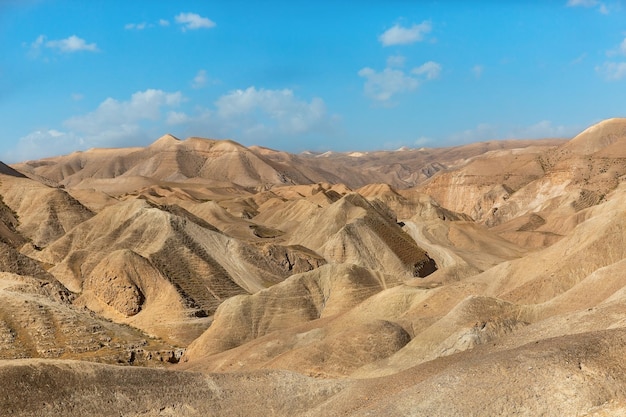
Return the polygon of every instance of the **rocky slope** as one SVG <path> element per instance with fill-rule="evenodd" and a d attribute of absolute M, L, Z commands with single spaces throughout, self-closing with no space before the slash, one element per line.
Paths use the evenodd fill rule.
<path fill-rule="evenodd" d="M 626 119 L 610 119 L 586 130 L 569 141 L 497 141 L 452 148 L 342 154 L 290 154 L 258 147 L 246 148 L 233 142 L 165 136 L 146 148 L 95 150 L 50 159 L 0 167 L 0 346 L 0 415 L 269 415 L 626 415 L 626 384 L 622 360 L 626 349 L 625 285 Z"/>

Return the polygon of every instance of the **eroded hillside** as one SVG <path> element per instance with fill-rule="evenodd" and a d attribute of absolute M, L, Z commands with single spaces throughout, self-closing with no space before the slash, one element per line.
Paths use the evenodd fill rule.
<path fill-rule="evenodd" d="M 225 141 L 165 136 L 146 148 L 102 149 L 0 167 L 0 347 L 1 411 L 6 415 L 99 415 L 104 402 L 123 415 L 240 415 L 245 414 L 298 415 L 626 415 L 626 383 L 623 366 L 626 343 L 625 271 L 626 259 L 626 119 L 610 119 L 586 130 L 569 141 L 496 141 L 453 148 L 341 154 L 292 154 Z M 37 383 L 32 374 L 42 375 L 48 383 Z M 80 384 L 81 389 L 70 396 L 71 385 Z"/>

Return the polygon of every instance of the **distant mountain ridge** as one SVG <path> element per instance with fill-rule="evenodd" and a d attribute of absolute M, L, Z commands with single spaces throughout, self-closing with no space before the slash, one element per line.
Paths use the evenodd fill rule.
<path fill-rule="evenodd" d="M 289 184 L 340 183 L 352 188 L 357 188 L 372 183 L 386 183 L 396 188 L 406 188 L 418 185 L 436 173 L 463 164 L 466 160 L 489 151 L 531 146 L 555 146 L 564 142 L 560 140 L 513 141 L 493 141 L 448 148 L 367 152 L 355 157 L 353 153 L 327 153 L 325 159 L 303 153 L 298 155 L 255 146 L 247 148 L 231 140 L 216 140 L 193 137 L 181 141 L 168 133 L 145 148 L 94 149 L 62 156 L 14 164 L 15 169 L 26 174 L 36 175 L 67 187 L 85 188 L 95 181 L 104 181 L 120 177 L 128 179 L 147 178 L 154 180 L 174 182 L 205 181 L 213 183 L 228 183 L 244 187 L 272 186 Z"/>

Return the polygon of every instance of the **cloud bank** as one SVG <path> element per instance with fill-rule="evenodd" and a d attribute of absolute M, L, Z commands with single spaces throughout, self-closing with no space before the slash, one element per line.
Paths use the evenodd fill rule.
<path fill-rule="evenodd" d="M 245 89 L 233 90 L 219 97 L 212 108 L 195 107 L 190 113 L 180 108 L 188 101 L 181 92 L 167 92 L 156 88 L 136 92 L 126 100 L 120 100 L 110 97 L 101 102 L 93 111 L 66 119 L 60 129 L 52 128 L 38 129 L 19 139 L 14 149 L 3 156 L 4 161 L 13 162 L 39 158 L 93 148 L 144 146 L 172 128 L 209 137 L 219 137 L 261 143 L 267 139 L 295 140 L 308 135 L 331 132 L 338 121 L 338 117 L 329 114 L 323 99 L 315 97 L 308 101 L 297 97 L 291 89 L 265 89 L 252 86 Z"/>

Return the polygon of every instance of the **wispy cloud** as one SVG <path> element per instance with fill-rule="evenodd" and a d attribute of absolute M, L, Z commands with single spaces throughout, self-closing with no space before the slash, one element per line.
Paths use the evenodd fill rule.
<path fill-rule="evenodd" d="M 195 89 L 199 89 L 207 85 L 208 78 L 206 70 L 201 69 L 203 70 L 199 70 L 195 77 L 193 79 L 192 83 L 192 87 Z"/>
<path fill-rule="evenodd" d="M 70 53 L 82 51 L 87 51 L 94 52 L 98 51 L 97 43 L 88 43 L 83 39 L 75 35 L 73 35 L 67 38 L 58 40 L 50 40 L 45 43 L 45 46 L 49 48 L 56 49 L 64 53 Z"/>
<path fill-rule="evenodd" d="M 199 15 L 195 13 L 179 13 L 175 18 L 175 22 L 183 26 L 183 30 L 195 30 L 203 28 L 211 28 L 216 26 L 215 22 L 214 22 L 208 18 Z"/>
<path fill-rule="evenodd" d="M 368 67 L 362 68 L 358 73 L 359 76 L 365 78 L 364 91 L 366 96 L 384 105 L 390 105 L 390 100 L 394 95 L 411 92 L 417 89 L 422 82 L 426 80 L 432 80 L 438 78 L 442 69 L 441 65 L 433 61 L 429 61 L 418 67 L 413 68 L 408 74 L 403 69 L 394 68 L 387 66 L 383 71 L 377 71 Z"/>
<path fill-rule="evenodd" d="M 212 28 L 216 26 L 216 23 L 206 17 L 203 17 L 198 14 L 181 12 L 174 17 L 174 22 L 180 25 L 183 31 L 200 29 L 205 28 Z M 164 19 L 160 19 L 152 23 L 145 22 L 137 23 L 128 23 L 123 27 L 127 30 L 143 30 L 149 28 L 153 28 L 156 26 L 167 27 L 171 24 L 170 20 Z"/>
<path fill-rule="evenodd" d="M 622 42 L 616 47 L 612 49 L 607 51 L 606 54 L 609 57 L 613 57 L 617 55 L 626 55 L 626 38 L 624 38 Z"/>
<path fill-rule="evenodd" d="M 452 134 L 447 138 L 447 142 L 458 144 L 461 143 L 467 143 L 497 139 L 499 138 L 499 135 L 497 127 L 488 123 L 479 123 L 476 127 Z"/>
<path fill-rule="evenodd" d="M 580 132 L 581 127 L 576 125 L 564 126 L 566 125 L 556 125 L 551 121 L 547 120 L 543 120 L 530 125 L 506 127 L 496 125 L 488 123 L 480 123 L 476 127 L 452 134 L 447 137 L 446 142 L 459 144 L 493 140 L 510 139 L 534 139 L 557 138 L 569 138 Z"/>
<path fill-rule="evenodd" d="M 34 42 L 32 42 L 30 46 L 34 49 L 37 49 L 43 46 L 46 38 L 45 35 L 39 35 Z"/>
<path fill-rule="evenodd" d="M 145 22 L 137 23 L 128 23 L 123 27 L 127 30 L 136 30 L 140 31 L 145 29 L 152 28 L 158 26 L 162 27 L 166 27 L 170 26 L 170 21 L 166 19 L 160 19 L 152 23 Z M 180 22 L 183 23 L 185 22 Z"/>
<path fill-rule="evenodd" d="M 610 13 L 610 11 L 606 4 L 597 0 L 568 0 L 566 4 L 569 7 L 578 7 L 591 8 L 598 7 L 598 12 L 605 15 Z"/>
<path fill-rule="evenodd" d="M 358 75 L 366 79 L 364 87 L 364 91 L 366 96 L 374 100 L 381 102 L 387 102 L 396 94 L 409 92 L 415 90 L 419 85 L 419 79 L 406 75 L 404 71 L 398 69 L 386 68 L 382 71 L 378 72 L 372 68 L 366 67 L 358 71 Z"/>
<path fill-rule="evenodd" d="M 606 80 L 609 81 L 617 81 L 626 77 L 626 62 L 622 61 L 621 62 L 611 61 L 605 61 L 604 63 L 595 67 L 596 72 Z M 606 53 L 607 57 L 626 56 L 626 37 L 617 47 L 607 51 Z"/>
<path fill-rule="evenodd" d="M 434 142 L 432 138 L 425 136 L 421 136 L 413 142 L 413 145 L 422 147 L 432 143 Z"/>
<path fill-rule="evenodd" d="M 194 119 L 185 113 L 171 110 L 173 111 L 169 111 L 167 115 L 166 122 L 169 125 L 176 125 L 185 124 L 190 122 Z"/>
<path fill-rule="evenodd" d="M 440 64 L 433 61 L 428 61 L 422 65 L 413 69 L 410 73 L 417 75 L 425 75 L 428 80 L 438 79 L 442 68 Z"/>
<path fill-rule="evenodd" d="M 572 65 L 577 65 L 581 63 L 586 59 L 587 55 L 587 53 L 585 52 L 574 59 L 569 63 Z"/>
<path fill-rule="evenodd" d="M 401 55 L 392 55 L 394 56 L 389 56 L 387 59 L 387 67 L 398 67 L 400 68 L 404 66 L 406 61 L 406 57 Z"/>
<path fill-rule="evenodd" d="M 587 7 L 587 8 L 596 6 L 599 3 L 598 0 L 568 0 L 567 2 L 567 6 L 572 7 Z"/>
<path fill-rule="evenodd" d="M 141 22 L 143 23 L 129 23 L 124 26 L 125 29 L 128 30 L 143 30 L 147 28 L 153 26 L 145 22 Z"/>
<path fill-rule="evenodd" d="M 83 39 L 75 35 L 72 35 L 65 39 L 53 40 L 47 40 L 46 35 L 39 35 L 35 41 L 30 44 L 31 54 L 36 55 L 39 53 L 42 47 L 52 49 L 62 53 L 71 53 L 83 51 L 97 52 L 99 50 L 96 43 L 88 43 Z"/>
<path fill-rule="evenodd" d="M 23 43 L 23 47 L 28 47 L 28 56 L 31 58 L 36 58 L 40 55 L 42 47 L 44 46 L 46 38 L 45 35 L 40 35 L 34 40 L 36 41 L 31 42 L 30 45 Z"/>
<path fill-rule="evenodd" d="M 606 62 L 601 65 L 595 67 L 596 72 L 602 76 L 605 80 L 610 81 L 617 81 L 622 79 L 626 77 L 626 62 Z"/>
<path fill-rule="evenodd" d="M 424 40 L 425 35 L 431 32 L 432 26 L 430 22 L 426 21 L 419 24 L 414 24 L 410 27 L 404 27 L 398 24 L 395 25 L 380 35 L 378 39 L 382 44 L 384 46 L 410 44 Z"/>
<path fill-rule="evenodd" d="M 529 139 L 552 138 L 567 138 L 572 137 L 580 131 L 580 126 L 576 126 L 554 125 L 550 120 L 543 120 L 531 125 L 511 129 L 505 136 L 507 138 Z"/>

